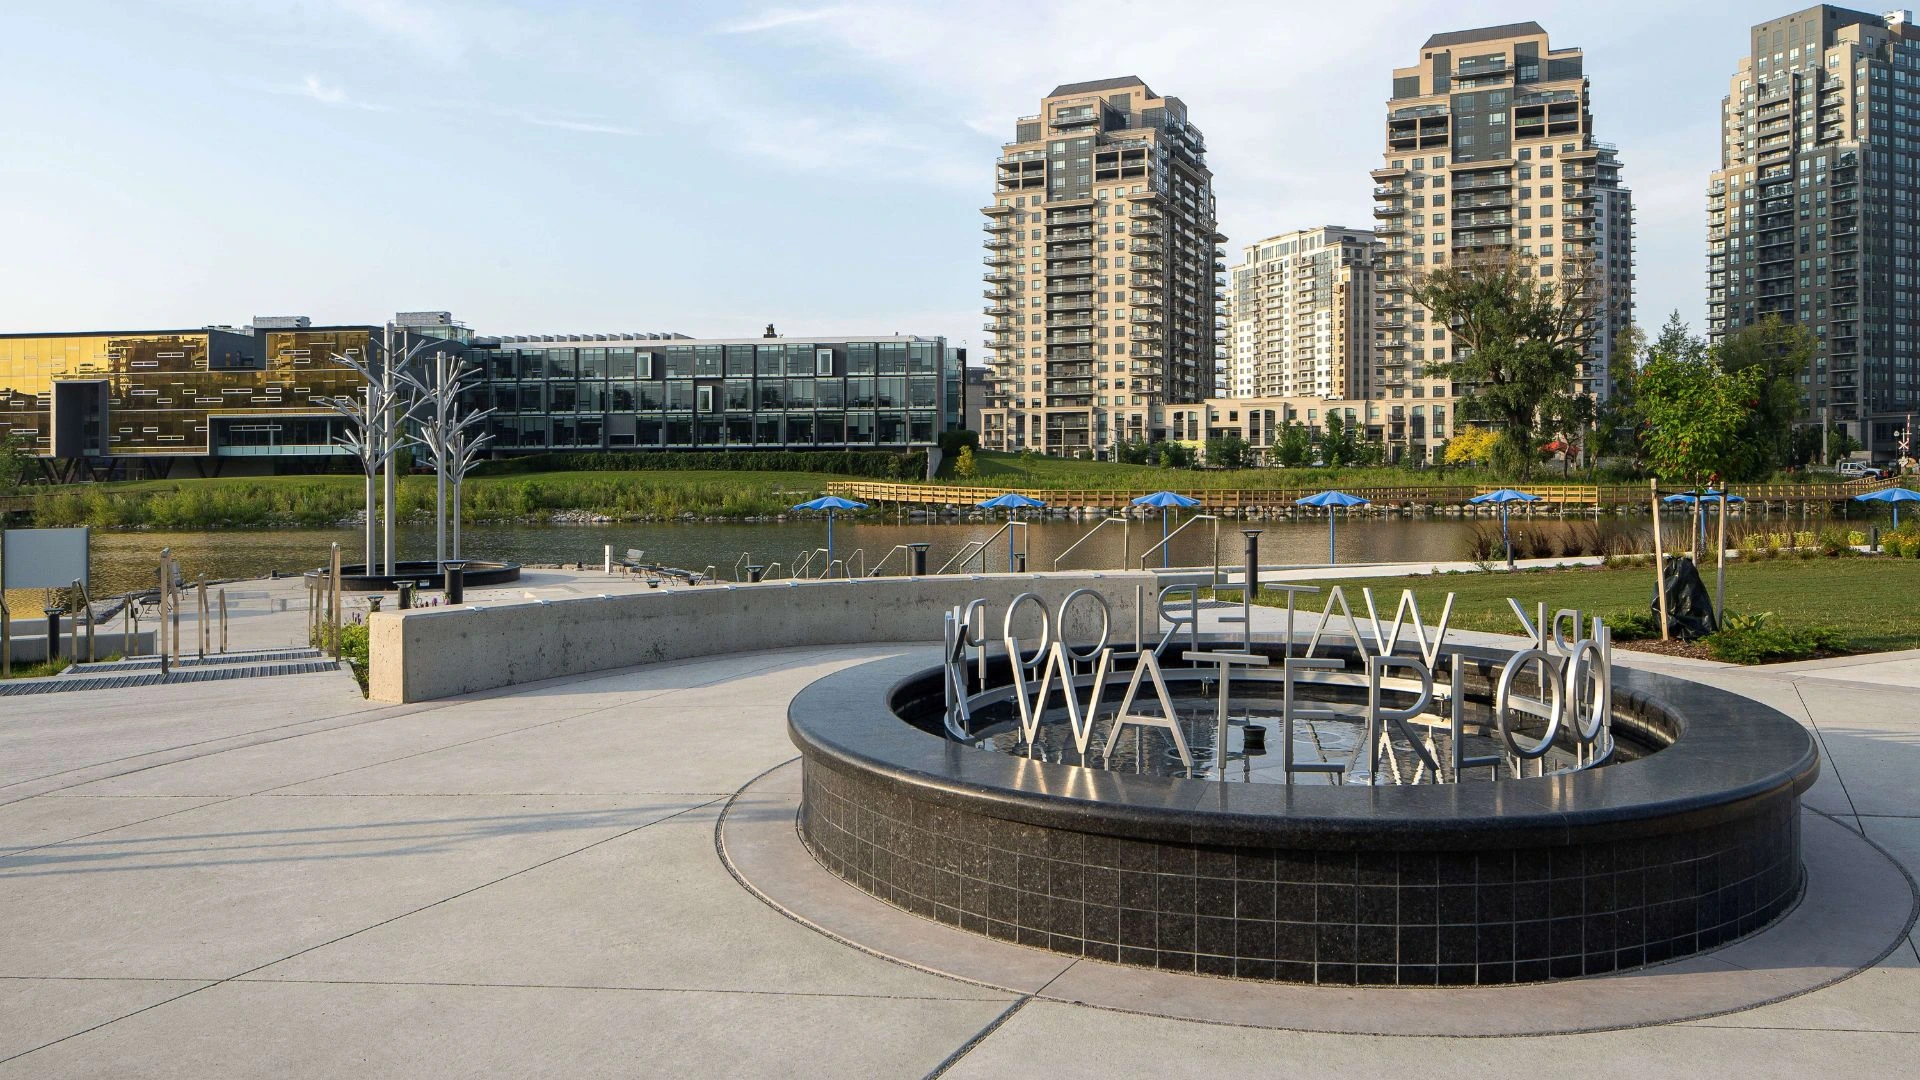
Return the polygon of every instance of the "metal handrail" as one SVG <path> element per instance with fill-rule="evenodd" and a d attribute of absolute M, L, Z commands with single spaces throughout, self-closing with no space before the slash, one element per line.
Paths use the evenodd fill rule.
<path fill-rule="evenodd" d="M 871 572 L 862 576 L 878 577 L 882 568 L 887 564 L 896 553 L 910 550 L 907 544 L 896 544 L 873 568 Z M 909 555 L 909 569 L 911 564 L 911 559 Z"/>
<path fill-rule="evenodd" d="M 828 562 L 822 577 L 823 580 L 832 575 L 834 566 L 839 566 L 844 574 L 846 567 L 846 560 L 838 559 L 833 559 Z"/>
<path fill-rule="evenodd" d="M 1129 561 L 1130 543 L 1130 518 L 1123 516 L 1113 516 L 1102 520 L 1053 560 L 1053 569 L 1058 571 L 1061 563 L 1079 546 L 1089 539 L 1102 528 L 1110 524 L 1119 523 L 1123 530 L 1123 554 L 1119 565 L 1123 570 Z"/>
<path fill-rule="evenodd" d="M 752 552 L 743 552 L 733 567 L 733 580 L 737 583 L 742 581 L 741 572 L 742 567 L 752 556 Z"/>
<path fill-rule="evenodd" d="M 1190 517 L 1161 541 L 1143 553 L 1140 559 L 1140 569 L 1147 569 L 1146 563 L 1152 554 L 1166 546 L 1184 530 L 1198 521 L 1209 520 L 1213 522 L 1212 550 L 1213 581 L 1219 582 L 1219 516 L 1208 514 L 1195 514 Z"/>
<path fill-rule="evenodd" d="M 709 563 L 700 574 L 702 581 L 696 583 L 705 583 L 717 580 L 717 567 Z"/>
<path fill-rule="evenodd" d="M 790 576 L 795 579 L 803 579 L 814 557 L 825 549 L 816 549 L 796 553 L 792 565 L 793 569 Z"/>
<path fill-rule="evenodd" d="M 983 541 L 978 541 L 979 547 L 973 552 L 968 554 L 966 561 L 961 563 L 961 572 L 965 572 L 967 565 L 971 562 L 974 555 L 978 555 L 980 560 L 980 574 L 988 573 L 986 553 L 997 538 L 1015 528 L 1026 530 L 1029 525 L 1028 521 L 1010 520 Z M 1030 549 L 1029 545 L 1022 545 L 1018 554 L 1026 555 Z M 1006 572 L 1013 573 L 1014 569 L 1011 559 Z"/>
<path fill-rule="evenodd" d="M 848 558 L 836 561 L 841 562 L 843 572 L 848 579 L 867 576 L 865 571 L 866 561 L 863 548 L 856 548 Z M 858 571 L 852 569 L 856 561 L 858 565 Z"/>
<path fill-rule="evenodd" d="M 943 564 L 936 574 L 945 574 L 956 562 L 960 562 L 964 573 L 966 563 L 970 561 L 973 555 L 985 550 L 986 541 L 967 541 L 956 554 Z"/>

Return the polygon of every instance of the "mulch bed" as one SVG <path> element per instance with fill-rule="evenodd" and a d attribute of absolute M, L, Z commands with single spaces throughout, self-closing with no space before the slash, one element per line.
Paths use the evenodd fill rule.
<path fill-rule="evenodd" d="M 1714 659 L 1703 642 L 1691 641 L 1650 639 L 1646 640 L 1623 641 L 1615 640 L 1612 644 L 1617 648 L 1643 652 L 1705 660 Z"/>

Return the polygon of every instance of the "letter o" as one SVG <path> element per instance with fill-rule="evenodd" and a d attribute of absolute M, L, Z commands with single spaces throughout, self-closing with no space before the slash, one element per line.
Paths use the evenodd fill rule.
<path fill-rule="evenodd" d="M 1503 742 L 1509 751 L 1519 758 L 1533 760 L 1543 757 L 1551 748 L 1558 734 L 1565 709 L 1565 684 L 1557 662 L 1542 649 L 1525 649 L 1512 655 L 1504 667 L 1497 683 L 1494 699 L 1495 720 Z M 1541 702 L 1547 709 L 1547 727 L 1539 741 L 1531 747 L 1523 747 L 1516 737 L 1509 720 L 1512 683 L 1515 676 L 1530 662 L 1539 662 L 1543 687 L 1550 691 L 1550 702 Z"/>
<path fill-rule="evenodd" d="M 1027 592 L 1015 597 L 1010 603 L 1003 617 L 1003 638 L 1008 646 L 1010 658 L 1018 662 L 1021 667 L 1030 669 L 1039 663 L 1053 642 L 1052 623 L 1049 612 L 1043 600 L 1035 593 Z M 1041 621 L 1041 637 L 1032 659 L 1028 659 L 1018 647 L 1018 640 L 1013 630 L 1013 621 L 1021 605 L 1030 601 L 1038 610 Z"/>
<path fill-rule="evenodd" d="M 1082 588 L 1073 591 L 1064 598 L 1059 606 L 1056 622 L 1059 629 L 1059 639 L 1069 659 L 1082 661 L 1094 659 L 1109 644 L 1111 625 L 1111 612 L 1108 603 L 1101 594 L 1090 588 Z M 1068 639 L 1068 611 L 1071 604 L 1082 596 L 1092 598 L 1100 614 L 1101 627 L 1098 639 L 1085 654 L 1077 652 Z"/>

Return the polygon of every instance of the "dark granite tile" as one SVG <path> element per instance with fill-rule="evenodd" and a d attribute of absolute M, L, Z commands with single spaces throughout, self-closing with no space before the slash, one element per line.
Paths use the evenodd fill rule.
<path fill-rule="evenodd" d="M 1158 917 L 1154 911 L 1123 908 L 1119 910 L 1119 944 L 1124 948 L 1132 947 L 1151 951 L 1158 948 Z"/>
<path fill-rule="evenodd" d="M 1235 883 L 1233 916 L 1240 919 L 1271 920 L 1276 917 L 1275 896 L 1275 887 L 1271 882 L 1242 880 Z"/>
<path fill-rule="evenodd" d="M 1274 852 L 1274 872 L 1276 881 L 1311 884 L 1318 880 L 1318 871 L 1314 854 L 1310 852 L 1290 851 L 1282 850 Z"/>
<path fill-rule="evenodd" d="M 1236 882 L 1230 878 L 1199 877 L 1194 880 L 1194 909 L 1197 914 L 1209 914 L 1224 917 L 1230 917 L 1235 907 Z"/>
<path fill-rule="evenodd" d="M 1356 985 L 1358 981 L 1356 965 L 1349 963 L 1319 963 L 1315 969 L 1315 982 L 1325 985 Z"/>
<path fill-rule="evenodd" d="M 1356 887 L 1349 885 L 1321 885 L 1316 888 L 1315 920 L 1322 923 L 1353 923 L 1356 911 Z"/>
<path fill-rule="evenodd" d="M 1321 884 L 1352 885 L 1356 881 L 1356 868 L 1355 855 L 1350 852 L 1321 852 L 1315 856 L 1315 866 L 1316 880 Z"/>
<path fill-rule="evenodd" d="M 1393 965 L 1379 965 L 1359 964 L 1357 968 L 1357 984 L 1369 986 L 1392 986 L 1398 984 L 1398 968 Z"/>
<path fill-rule="evenodd" d="M 1548 957 L 1555 958 L 1579 955 L 1585 951 L 1583 920 L 1579 918 L 1551 919 L 1548 924 L 1549 934 L 1549 946 Z"/>
<path fill-rule="evenodd" d="M 1056 861 L 1050 864 L 1050 879 L 1049 890 L 1053 896 L 1078 900 L 1082 897 L 1083 868 L 1079 863 Z"/>
<path fill-rule="evenodd" d="M 1310 962 L 1298 962 L 1282 960 L 1274 964 L 1275 979 L 1286 982 L 1312 984 L 1315 980 L 1315 965 Z"/>
<path fill-rule="evenodd" d="M 1190 878 L 1195 876 L 1195 849 L 1169 844 L 1157 845 L 1155 870 L 1162 875 L 1175 875 Z"/>
<path fill-rule="evenodd" d="M 1511 962 L 1514 958 L 1514 932 L 1512 924 L 1481 924 L 1476 929 L 1476 955 L 1480 964 Z"/>
<path fill-rule="evenodd" d="M 1110 943 L 1095 941 L 1088 941 L 1083 943 L 1082 955 L 1090 959 L 1113 963 L 1120 963 L 1118 946 Z"/>
<path fill-rule="evenodd" d="M 1571 956 L 1557 956 L 1550 959 L 1548 963 L 1550 979 L 1567 979 L 1580 977 L 1584 973 L 1583 957 L 1579 955 Z"/>
<path fill-rule="evenodd" d="M 1398 895 L 1401 890 L 1392 887 L 1363 885 L 1357 888 L 1356 903 L 1356 921 L 1364 924 L 1391 925 L 1399 922 Z"/>
<path fill-rule="evenodd" d="M 1275 885 L 1275 912 L 1277 918 L 1311 922 L 1316 916 L 1316 886 L 1311 884 L 1289 883 L 1282 882 Z"/>
<path fill-rule="evenodd" d="M 1316 959 L 1317 927 L 1311 923 L 1281 921 L 1274 924 L 1275 958 L 1284 961 L 1312 964 Z"/>
<path fill-rule="evenodd" d="M 1196 881 L 1191 877 L 1162 874 L 1156 876 L 1156 908 L 1163 912 L 1190 914 L 1195 910 Z"/>
<path fill-rule="evenodd" d="M 1381 964 L 1390 965 L 1398 962 L 1397 928 L 1390 925 L 1361 925 L 1356 928 L 1356 946 L 1355 959 L 1362 964 Z"/>
<path fill-rule="evenodd" d="M 1477 940 L 1478 926 L 1451 926 L 1443 925 L 1437 928 L 1438 957 L 1441 965 L 1458 964 L 1470 965 L 1477 962 Z"/>
<path fill-rule="evenodd" d="M 1476 861 L 1477 882 L 1481 884 L 1510 884 L 1514 879 L 1514 853 L 1510 851 L 1485 851 L 1478 853 Z"/>
<path fill-rule="evenodd" d="M 1024 891 L 1036 893 L 1046 893 L 1050 883 L 1050 860 L 1023 854 L 1019 858 L 1019 874 L 1018 887 Z"/>
<path fill-rule="evenodd" d="M 1416 885 L 1431 885 L 1437 883 L 1437 857 L 1431 852 L 1401 852 L 1398 856 L 1398 882 L 1401 886 Z"/>
<path fill-rule="evenodd" d="M 1438 983 L 1438 967 L 1431 965 L 1411 965 L 1401 964 L 1398 969 L 1398 984 L 1404 986 L 1432 986 Z"/>
<path fill-rule="evenodd" d="M 1083 928 L 1083 935 L 1087 940 L 1110 943 L 1118 943 L 1119 909 L 1109 906 L 1089 903 L 1083 906 L 1082 912 Z"/>
<path fill-rule="evenodd" d="M 1082 899 L 1089 904 L 1114 905 L 1120 904 L 1119 872 L 1107 867 L 1090 866 L 1082 868 Z"/>
<path fill-rule="evenodd" d="M 1462 986 L 1473 985 L 1477 977 L 1477 966 L 1472 964 L 1441 964 L 1438 969 L 1437 984 L 1445 986 Z"/>
<path fill-rule="evenodd" d="M 1408 925 L 1432 925 L 1438 922 L 1438 888 L 1429 886 L 1401 888 L 1399 899 L 1399 922 Z"/>
<path fill-rule="evenodd" d="M 1124 945 L 1119 948 L 1119 963 L 1152 968 L 1157 966 L 1158 954 L 1154 949 L 1132 948 Z"/>
<path fill-rule="evenodd" d="M 1158 948 L 1163 952 L 1177 952 L 1190 953 L 1195 951 L 1195 918 L 1191 915 L 1162 912 L 1157 915 Z"/>
<path fill-rule="evenodd" d="M 1448 886 L 1442 885 L 1437 890 L 1437 922 L 1442 925 L 1457 925 L 1474 923 L 1477 918 L 1476 914 L 1477 886 Z"/>
<path fill-rule="evenodd" d="M 1477 859 L 1473 853 L 1461 852 L 1443 852 L 1436 855 L 1436 879 L 1439 885 L 1474 885 L 1478 876 Z"/>
<path fill-rule="evenodd" d="M 1250 959 L 1243 956 L 1235 960 L 1233 975 L 1240 978 L 1253 980 L 1270 981 L 1276 978 L 1276 964 L 1270 960 Z"/>
<path fill-rule="evenodd" d="M 1361 885 L 1382 886 L 1392 886 L 1399 883 L 1397 854 L 1392 852 L 1359 852 L 1356 857 L 1356 883 Z"/>
<path fill-rule="evenodd" d="M 1576 917 L 1585 913 L 1584 890 L 1584 881 L 1578 877 L 1564 880 L 1556 879 L 1549 885 L 1549 918 Z"/>
<path fill-rule="evenodd" d="M 1235 954 L 1235 922 L 1232 918 L 1201 916 L 1195 918 L 1194 949 L 1197 953 L 1221 956 L 1231 956 Z"/>
<path fill-rule="evenodd" d="M 1197 974 L 1224 977 L 1234 977 L 1236 961 L 1232 956 L 1222 955 L 1212 955 L 1201 953 L 1194 956 L 1194 969 Z"/>
<path fill-rule="evenodd" d="M 1232 879 L 1235 875 L 1235 858 L 1234 849 L 1219 847 L 1201 847 L 1194 851 L 1194 873 L 1197 877 Z"/>
<path fill-rule="evenodd" d="M 1150 842 L 1120 838 L 1113 840 L 1114 856 L 1113 865 L 1122 870 L 1157 874 L 1159 845 Z"/>
<path fill-rule="evenodd" d="M 1157 886 L 1157 875 L 1130 871 L 1120 871 L 1119 876 L 1119 902 L 1121 906 L 1145 910 L 1158 910 Z"/>
<path fill-rule="evenodd" d="M 1156 967 L 1164 970 L 1190 973 L 1195 971 L 1195 955 L 1189 952 L 1181 952 L 1159 951 L 1156 956 Z"/>
<path fill-rule="evenodd" d="M 1514 918 L 1513 887 L 1507 884 L 1482 884 L 1476 888 L 1476 920 L 1482 924 L 1510 922 Z"/>
<path fill-rule="evenodd" d="M 1550 975 L 1550 963 L 1544 959 L 1524 960 L 1512 965 L 1514 983 L 1533 983 L 1546 981 Z"/>
<path fill-rule="evenodd" d="M 1261 960 L 1275 959 L 1275 926 L 1272 922 L 1249 919 L 1234 920 L 1234 941 L 1233 954 L 1240 957 Z"/>
<path fill-rule="evenodd" d="M 1243 847 L 1235 850 L 1234 876 L 1240 880 L 1246 881 L 1269 882 L 1275 880 L 1275 857 L 1273 851 L 1269 849 Z"/>
<path fill-rule="evenodd" d="M 1316 961 L 1323 964 L 1350 964 L 1356 962 L 1355 928 L 1351 925 L 1329 924 L 1323 923 L 1316 926 Z"/>
<path fill-rule="evenodd" d="M 1084 938 L 1083 906 L 1079 901 L 1060 898 L 1054 898 L 1051 903 L 1051 916 L 1047 927 L 1052 934 L 1069 937 L 1078 940 Z"/>
<path fill-rule="evenodd" d="M 1438 963 L 1438 930 L 1431 926 L 1399 926 L 1397 932 L 1399 962 L 1403 964 L 1432 965 Z"/>

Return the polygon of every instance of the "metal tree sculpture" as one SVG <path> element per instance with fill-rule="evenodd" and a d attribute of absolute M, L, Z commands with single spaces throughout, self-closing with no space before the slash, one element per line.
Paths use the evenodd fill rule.
<path fill-rule="evenodd" d="M 472 430 L 492 415 L 493 410 L 461 410 L 459 398 L 481 372 L 465 358 L 453 358 L 443 350 L 435 352 L 432 378 L 426 379 L 409 373 L 406 380 L 416 393 L 416 408 L 423 413 L 418 441 L 436 470 L 436 567 L 447 562 L 448 503 L 447 488 L 450 475 L 454 484 L 455 559 L 458 555 L 458 522 L 460 514 L 460 484 L 489 436 L 483 432 L 476 434 Z"/>
<path fill-rule="evenodd" d="M 336 441 L 360 460 L 366 480 L 365 572 L 375 574 L 374 547 L 374 484 L 376 471 L 384 475 L 384 501 L 380 516 L 384 573 L 391 575 L 395 568 L 397 539 L 392 528 L 396 480 L 392 465 L 394 456 L 409 443 L 404 426 L 418 405 L 406 392 L 407 370 L 422 352 L 439 341 L 429 338 L 416 345 L 409 344 L 408 335 L 403 331 L 398 352 L 393 345 L 394 326 L 387 325 L 378 343 L 370 338 L 366 355 L 359 358 L 344 353 L 332 353 L 329 358 L 357 372 L 365 384 L 360 398 L 335 398 L 327 403 L 350 422 L 351 430 Z"/>

